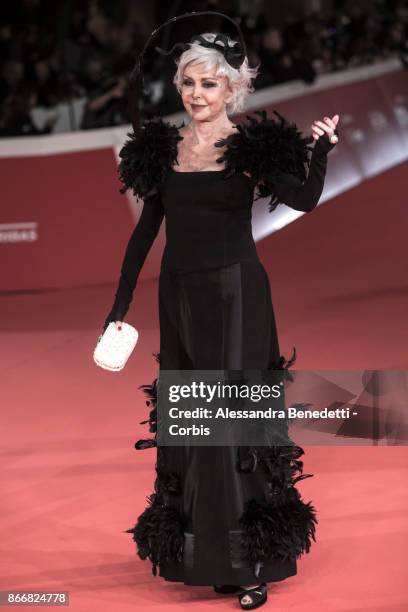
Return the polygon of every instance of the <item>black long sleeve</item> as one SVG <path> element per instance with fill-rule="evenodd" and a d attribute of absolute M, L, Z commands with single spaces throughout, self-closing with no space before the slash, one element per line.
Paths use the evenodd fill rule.
<path fill-rule="evenodd" d="M 123 321 L 126 314 L 132 301 L 139 274 L 149 251 L 159 231 L 164 216 L 164 212 L 161 201 L 160 194 L 156 194 L 145 198 L 141 215 L 127 245 L 121 269 L 120 277 L 115 297 L 114 303 L 105 321 L 103 329 L 104 331 L 111 321 Z"/>
<path fill-rule="evenodd" d="M 331 143 L 327 134 L 323 134 L 317 141 L 312 151 L 307 179 L 302 185 L 298 185 L 296 180 L 290 175 L 281 174 L 281 182 L 277 179 L 271 186 L 274 194 L 279 200 L 279 201 L 296 210 L 306 212 L 310 212 L 317 206 L 323 190 L 327 167 L 327 156 L 330 150 L 336 145 Z M 338 130 L 334 131 L 338 136 Z"/>

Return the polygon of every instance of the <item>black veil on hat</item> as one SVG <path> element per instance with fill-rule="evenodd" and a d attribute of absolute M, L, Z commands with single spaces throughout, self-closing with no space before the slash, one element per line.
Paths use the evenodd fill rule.
<path fill-rule="evenodd" d="M 168 51 L 156 46 L 153 48 L 163 56 L 174 54 L 176 52 L 181 53 L 188 49 L 191 43 L 197 41 L 203 46 L 209 48 L 215 48 L 223 54 L 227 62 L 234 68 L 239 69 L 243 63 L 247 55 L 245 42 L 242 31 L 238 23 L 227 15 L 216 11 L 195 11 L 176 16 L 166 21 L 156 28 L 150 35 L 138 57 L 129 78 L 128 101 L 129 113 L 135 136 L 141 133 L 141 119 L 140 115 L 139 102 L 143 86 L 143 68 L 144 56 L 150 45 L 160 32 L 163 32 L 166 26 L 170 26 L 177 21 L 188 18 L 209 16 L 220 17 L 230 22 L 234 27 L 239 39 L 232 47 L 227 44 L 228 39 L 227 34 L 221 32 L 217 32 L 214 41 L 210 42 L 206 40 L 199 34 L 194 34 L 188 42 L 176 42 Z M 166 38 L 169 38 L 168 33 Z"/>

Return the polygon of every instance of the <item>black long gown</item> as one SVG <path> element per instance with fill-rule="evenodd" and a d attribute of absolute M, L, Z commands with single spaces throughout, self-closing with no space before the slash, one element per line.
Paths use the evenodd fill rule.
<path fill-rule="evenodd" d="M 257 254 L 251 226 L 251 213 L 257 179 L 240 172 L 210 171 L 180 172 L 176 170 L 177 154 L 174 146 L 159 188 L 147 195 L 141 216 L 127 247 L 114 305 L 105 322 L 123 319 L 130 304 L 139 273 L 164 217 L 166 221 L 166 243 L 161 263 L 159 285 L 160 350 L 156 356 L 160 370 L 271 369 L 281 368 L 288 364 L 280 354 L 268 276 Z M 130 529 L 140 557 L 151 561 L 153 574 L 172 581 L 181 581 L 188 585 L 247 584 L 282 580 L 297 573 L 296 559 L 308 551 L 315 536 L 316 511 L 311 502 L 305 503 L 294 485 L 311 474 L 303 475 L 302 449 L 297 446 L 263 448 L 220 446 L 157 446 L 155 437 L 135 443 L 138 449 L 157 447 L 156 476 L 149 504 Z M 300 190 L 274 183 L 274 196 L 297 210 L 310 211 L 316 206 L 323 188 L 328 150 L 332 148 L 327 138 L 321 137 L 312 154 L 308 175 Z M 148 398 L 150 431 L 157 432 L 157 377 L 153 382 L 142 386 Z M 122 155 L 131 164 L 140 163 L 140 147 L 136 156 Z M 182 137 L 173 131 L 172 147 Z"/>

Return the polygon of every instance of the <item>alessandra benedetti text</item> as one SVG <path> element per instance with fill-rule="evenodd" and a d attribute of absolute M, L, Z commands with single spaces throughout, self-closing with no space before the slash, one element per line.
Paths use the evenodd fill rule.
<path fill-rule="evenodd" d="M 221 407 L 214 411 L 207 408 L 197 408 L 190 410 L 181 409 L 176 407 L 170 408 L 168 413 L 170 418 L 177 419 L 217 419 L 221 418 L 226 419 L 304 419 L 343 419 L 350 418 L 350 412 L 349 408 L 338 408 L 333 410 L 326 407 L 319 410 L 300 409 L 296 407 L 292 406 L 282 410 L 278 410 L 270 408 L 262 410 L 231 410 L 227 407 Z"/>

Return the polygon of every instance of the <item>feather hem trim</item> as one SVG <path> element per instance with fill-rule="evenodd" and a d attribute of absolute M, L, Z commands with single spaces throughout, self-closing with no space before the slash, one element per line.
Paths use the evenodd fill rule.
<path fill-rule="evenodd" d="M 157 566 L 166 563 L 181 563 L 183 559 L 184 545 L 184 534 L 187 524 L 187 517 L 175 507 L 165 505 L 160 495 L 153 493 L 148 498 L 149 505 L 139 517 L 136 524 L 133 528 L 126 530 L 126 533 L 132 533 L 132 539 L 136 542 L 138 555 L 142 560 L 149 559 L 152 564 L 152 575 L 157 576 Z"/>
<path fill-rule="evenodd" d="M 252 499 L 246 502 L 243 512 L 239 520 L 242 531 L 242 547 L 245 557 L 254 570 L 255 576 L 259 576 L 260 566 L 272 558 L 283 561 L 294 561 L 303 554 L 309 552 L 312 541 L 316 541 L 315 534 L 315 526 L 317 522 L 316 511 L 311 502 L 305 503 L 301 498 L 299 493 L 294 487 L 288 491 L 286 503 L 278 505 Z"/>

